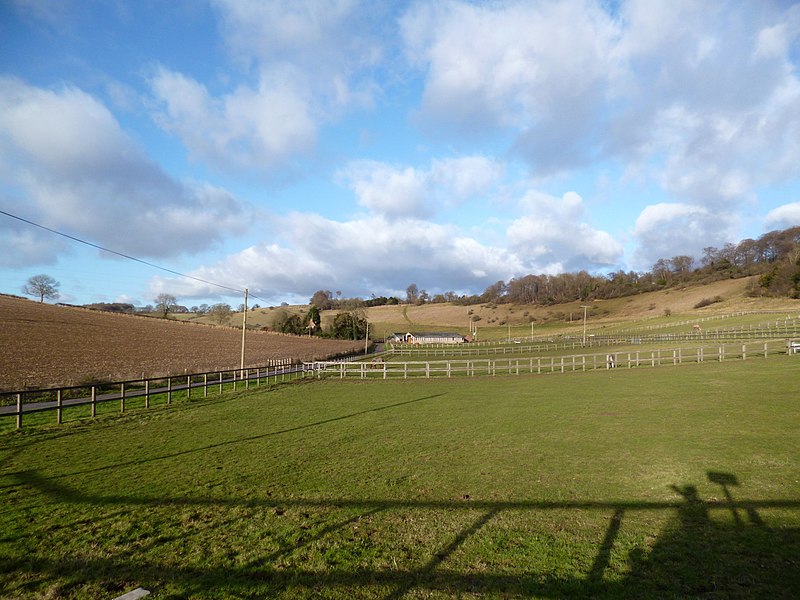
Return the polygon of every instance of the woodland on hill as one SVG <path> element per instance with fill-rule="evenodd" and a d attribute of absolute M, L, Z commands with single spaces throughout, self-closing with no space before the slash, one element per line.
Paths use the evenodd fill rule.
<path fill-rule="evenodd" d="M 683 255 L 658 260 L 648 272 L 619 271 L 604 275 L 592 275 L 586 271 L 553 275 L 537 275 L 531 274 L 492 284 L 480 295 L 458 295 L 453 292 L 431 295 L 412 284 L 407 287 L 406 303 L 418 304 L 451 302 L 455 304 L 470 305 L 485 303 L 537 304 L 550 305 L 579 301 L 615 298 L 676 287 L 707 284 L 719 280 L 757 276 L 749 290 L 750 295 L 800 298 L 800 226 L 787 229 L 769 232 L 756 239 L 746 239 L 737 244 L 728 243 L 721 248 L 705 247 L 701 259 Z M 355 306 L 365 307 L 401 303 L 398 298 L 374 297 L 368 300 L 334 298 L 330 291 L 320 289 L 311 297 L 310 304 L 320 310 L 339 309 L 351 309 Z"/>

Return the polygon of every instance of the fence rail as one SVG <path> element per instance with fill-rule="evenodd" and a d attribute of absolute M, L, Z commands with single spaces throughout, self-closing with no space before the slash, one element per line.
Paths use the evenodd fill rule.
<path fill-rule="evenodd" d="M 56 423 L 62 424 L 64 410 L 71 407 L 89 406 L 89 417 L 96 417 L 98 405 L 119 401 L 120 413 L 126 412 L 126 403 L 134 399 L 144 399 L 144 408 L 150 408 L 152 398 L 163 395 L 166 404 L 171 404 L 174 394 L 183 391 L 190 400 L 193 390 L 201 390 L 203 397 L 208 397 L 209 390 L 217 390 L 221 394 L 225 388 L 236 391 L 239 386 L 247 389 L 252 385 L 259 386 L 263 383 L 269 385 L 304 376 L 304 370 L 301 362 L 290 359 L 276 359 L 262 366 L 170 376 L 54 388 L 0 392 L 0 418 L 16 418 L 16 429 L 22 428 L 23 416 L 46 411 L 56 411 Z"/>
<path fill-rule="evenodd" d="M 674 366 L 691 363 L 718 362 L 793 353 L 792 348 L 782 341 L 753 344 L 726 344 L 666 350 L 612 352 L 540 357 L 513 358 L 453 359 L 433 361 L 345 362 L 316 361 L 304 364 L 304 368 L 318 377 L 328 377 L 368 379 L 453 377 L 458 376 L 485 376 L 559 373 L 617 368 L 655 367 L 669 365 Z"/>

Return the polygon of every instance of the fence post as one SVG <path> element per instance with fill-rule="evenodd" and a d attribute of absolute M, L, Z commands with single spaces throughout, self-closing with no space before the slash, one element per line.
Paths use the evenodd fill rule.
<path fill-rule="evenodd" d="M 62 423 L 62 390 L 58 388 L 57 393 L 57 423 L 60 424 Z"/>
<path fill-rule="evenodd" d="M 765 358 L 768 358 L 768 344 L 766 341 L 764 344 L 764 354 Z"/>
<path fill-rule="evenodd" d="M 426 361 L 425 366 L 425 368 L 426 378 L 430 378 L 430 363 Z"/>
<path fill-rule="evenodd" d="M 222 394 L 223 392 L 223 374 L 224 373 L 220 372 L 219 377 L 219 394 Z"/>
<path fill-rule="evenodd" d="M 19 429 L 22 427 L 22 394 L 17 392 L 16 397 L 17 418 L 16 421 L 16 428 Z"/>
<path fill-rule="evenodd" d="M 120 384 L 120 399 L 121 403 L 120 408 L 120 412 L 123 413 L 125 412 L 125 384 L 124 382 Z"/>
<path fill-rule="evenodd" d="M 92 385 L 94 386 L 91 386 L 91 416 L 92 418 L 96 417 L 96 396 L 97 398 L 96 390 L 96 386 Z"/>
<path fill-rule="evenodd" d="M 187 400 L 190 400 L 191 396 L 191 376 L 187 374 Z"/>
<path fill-rule="evenodd" d="M 237 372 L 235 369 L 233 372 L 233 390 L 235 393 L 237 385 L 237 381 L 236 376 Z"/>
<path fill-rule="evenodd" d="M 150 391 L 149 393 L 150 382 L 149 380 L 145 380 L 145 408 L 150 408 Z"/>
<path fill-rule="evenodd" d="M 171 376 L 167 376 L 167 404 L 171 404 L 172 396 L 172 385 Z"/>
<path fill-rule="evenodd" d="M 746 344 L 743 344 L 742 347 L 742 360 L 746 360 Z"/>
<path fill-rule="evenodd" d="M 207 399 L 208 393 L 208 374 L 204 372 L 204 382 L 203 387 L 204 393 L 203 397 Z"/>

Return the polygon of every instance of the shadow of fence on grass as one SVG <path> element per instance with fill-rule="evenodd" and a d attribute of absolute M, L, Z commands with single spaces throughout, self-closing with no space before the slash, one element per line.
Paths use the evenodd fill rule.
<path fill-rule="evenodd" d="M 617 598 L 672 597 L 797 598 L 800 594 L 800 527 L 769 526 L 761 511 L 800 511 L 800 500 L 735 500 L 731 490 L 738 482 L 733 474 L 709 471 L 708 480 L 723 487 L 724 500 L 703 500 L 694 485 L 672 486 L 677 500 L 664 502 L 545 501 L 340 499 L 322 500 L 295 498 L 240 499 L 90 495 L 32 471 L 13 473 L 18 483 L 57 502 L 102 507 L 207 507 L 221 512 L 234 508 L 269 509 L 277 514 L 290 509 L 338 511 L 342 513 L 323 527 L 242 564 L 211 564 L 203 567 L 186 566 L 175 560 L 152 562 L 140 557 L 171 540 L 159 537 L 137 547 L 138 552 L 100 558 L 69 556 L 52 559 L 21 557 L 5 560 L 0 573 L 25 572 L 55 579 L 68 577 L 77 586 L 89 584 L 114 592 L 120 581 L 181 590 L 179 597 L 244 597 L 281 594 L 352 595 L 398 599 L 410 593 L 432 593 L 454 596 L 473 594 L 509 597 L 580 598 L 613 597 Z M 486 527 L 505 511 L 557 511 L 562 518 L 564 511 L 590 511 L 608 516 L 608 524 L 591 566 L 582 576 L 560 575 L 558 569 L 544 570 L 518 565 L 513 569 L 489 562 L 489 568 L 466 567 L 451 559 L 468 542 L 485 534 Z M 394 512 L 411 513 L 431 510 L 465 514 L 464 525 L 417 566 L 382 566 L 306 568 L 292 557 L 297 550 L 325 540 L 362 519 Z M 669 511 L 668 523 L 648 549 L 638 546 L 627 552 L 623 568 L 610 575 L 611 558 L 627 517 L 643 511 Z M 216 526 L 221 527 L 242 517 L 235 512 Z M 347 544 L 346 536 L 330 541 L 335 544 Z"/>

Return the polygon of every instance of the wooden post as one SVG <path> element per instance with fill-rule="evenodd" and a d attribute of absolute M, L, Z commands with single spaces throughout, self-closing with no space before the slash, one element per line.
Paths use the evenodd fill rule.
<path fill-rule="evenodd" d="M 190 400 L 191 396 L 191 376 L 187 374 L 187 400 Z"/>
<path fill-rule="evenodd" d="M 57 423 L 60 424 L 62 423 L 62 390 L 58 388 L 57 393 Z"/>
<path fill-rule="evenodd" d="M 16 410 L 17 408 L 16 428 L 19 429 L 22 427 L 22 394 L 17 392 L 16 397 Z"/>
<path fill-rule="evenodd" d="M 237 383 L 237 379 L 236 374 L 237 376 L 237 372 L 235 369 L 233 372 L 233 389 L 234 393 L 236 391 Z"/>
<path fill-rule="evenodd" d="M 167 390 L 168 388 L 167 397 L 167 404 L 171 404 L 172 396 L 172 383 L 171 376 L 167 376 Z"/>
<path fill-rule="evenodd" d="M 97 396 L 96 391 L 96 386 L 92 385 L 94 386 L 91 386 L 91 416 L 92 418 L 96 417 L 96 400 Z"/>
<path fill-rule="evenodd" d="M 223 372 L 220 372 L 219 377 L 219 394 L 222 394 L 223 392 Z"/>
<path fill-rule="evenodd" d="M 743 344 L 742 347 L 742 360 L 746 360 L 746 344 Z"/>
<path fill-rule="evenodd" d="M 207 399 L 208 393 L 208 374 L 204 372 L 204 383 L 203 387 L 204 393 L 203 397 Z"/>
<path fill-rule="evenodd" d="M 150 408 L 150 393 L 149 389 L 150 385 L 150 381 L 149 380 L 145 380 L 145 408 Z"/>
<path fill-rule="evenodd" d="M 120 399 L 121 403 L 120 408 L 120 412 L 123 413 L 125 412 L 125 384 L 124 382 L 120 384 Z"/>

